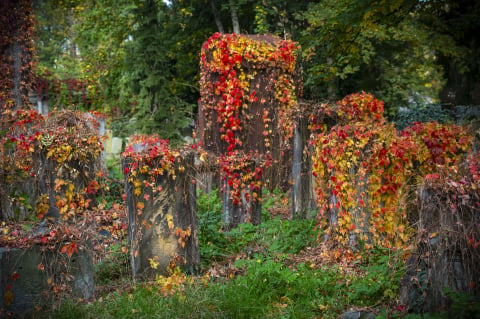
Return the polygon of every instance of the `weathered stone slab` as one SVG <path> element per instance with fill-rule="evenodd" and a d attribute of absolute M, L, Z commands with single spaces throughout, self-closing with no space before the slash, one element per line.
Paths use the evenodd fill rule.
<path fill-rule="evenodd" d="M 294 130 L 293 145 L 292 149 L 293 153 L 292 166 L 292 178 L 293 180 L 292 195 L 291 217 L 306 218 L 309 213 L 316 209 L 315 195 L 313 177 L 311 173 L 311 158 L 305 150 L 309 136 L 307 119 L 299 116 L 297 118 Z"/>
<path fill-rule="evenodd" d="M 126 194 L 128 221 L 128 232 L 131 268 L 133 277 L 137 279 L 152 279 L 157 273 L 166 274 L 171 261 L 178 256 L 183 257 L 185 268 L 196 268 L 199 263 L 198 236 L 198 229 L 196 211 L 196 186 L 192 180 L 194 163 L 193 153 L 178 158 L 178 162 L 174 162 L 175 168 L 174 176 L 167 172 L 157 175 L 153 178 L 146 173 L 140 173 L 133 178 L 126 175 Z M 137 153 L 141 153 L 146 149 L 139 145 L 134 145 L 132 149 Z M 124 167 L 131 167 L 132 159 L 128 157 L 123 159 Z M 148 170 L 154 170 L 153 166 Z"/>
<path fill-rule="evenodd" d="M 114 158 L 118 158 L 123 150 L 122 145 L 123 140 L 121 138 L 117 137 L 112 137 L 111 148 L 111 153 Z"/>
<path fill-rule="evenodd" d="M 37 308 L 48 307 L 55 296 L 54 291 L 64 285 L 72 292 L 72 296 L 88 300 L 94 296 L 94 288 L 95 290 L 93 259 L 91 251 L 81 250 L 70 257 L 63 253 L 46 250 L 39 246 L 26 249 L 0 247 L 0 318 L 6 318 L 8 313 L 15 317 L 30 317 Z"/>

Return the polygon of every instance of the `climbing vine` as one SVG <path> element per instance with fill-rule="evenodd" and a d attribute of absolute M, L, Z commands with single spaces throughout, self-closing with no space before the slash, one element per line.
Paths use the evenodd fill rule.
<path fill-rule="evenodd" d="M 241 203 L 241 194 L 251 194 L 246 196 L 247 201 L 259 199 L 258 192 L 261 186 L 261 179 L 263 172 L 272 162 L 273 147 L 279 147 L 273 142 L 279 129 L 287 141 L 293 134 L 293 122 L 288 112 L 297 106 L 295 69 L 297 44 L 270 36 L 247 36 L 235 34 L 224 34 L 216 33 L 204 43 L 200 56 L 201 76 L 200 82 L 201 90 L 200 104 L 205 117 L 204 135 L 211 135 L 205 137 L 207 150 L 215 149 L 219 164 L 229 187 L 232 200 L 236 205 Z M 275 141 L 281 143 L 286 140 Z"/>
<path fill-rule="evenodd" d="M 322 105 L 322 113 L 338 115 L 338 123 L 329 129 L 320 125 L 314 126 L 318 131 L 311 140 L 314 148 L 313 163 L 313 173 L 316 178 L 316 187 L 317 199 L 320 206 L 319 217 L 324 226 L 328 221 L 332 226 L 329 230 L 332 241 L 344 246 L 362 244 L 368 248 L 372 245 L 381 245 L 387 247 L 405 247 L 411 233 L 408 226 L 406 200 L 416 176 L 434 172 L 457 164 L 465 158 L 465 153 L 473 141 L 464 128 L 453 125 L 443 125 L 436 123 L 417 123 L 398 134 L 392 123 L 386 122 L 383 116 L 383 103 L 367 93 L 349 95 L 334 106 Z"/>
<path fill-rule="evenodd" d="M 15 108 L 20 107 L 27 102 L 27 93 L 33 83 L 33 75 L 32 71 L 36 58 L 36 53 L 33 40 L 35 33 L 35 23 L 32 5 L 31 1 L 25 0 L 8 0 L 0 2 L 0 28 L 2 31 L 0 38 L 0 109 Z"/>
<path fill-rule="evenodd" d="M 103 147 L 99 137 L 91 127 L 96 125 L 81 114 L 72 112 L 53 112 L 45 119 L 36 110 L 7 110 L 3 112 L 0 125 L 0 182 L 2 186 L 1 195 L 1 220 L 30 220 L 55 219 L 60 218 L 66 222 L 74 224 L 96 205 L 96 194 L 100 187 L 98 180 L 102 173 L 98 162 Z"/>

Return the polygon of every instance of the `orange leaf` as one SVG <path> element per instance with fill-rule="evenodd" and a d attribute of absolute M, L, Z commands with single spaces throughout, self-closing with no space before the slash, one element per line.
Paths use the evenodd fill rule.
<path fill-rule="evenodd" d="M 67 254 L 70 258 L 74 252 L 78 253 L 77 247 L 76 243 L 71 243 L 69 246 L 69 247 L 67 251 Z"/>
<path fill-rule="evenodd" d="M 10 289 L 9 291 L 6 291 L 4 295 L 4 305 L 6 306 L 10 306 L 12 304 L 13 300 L 13 293 Z"/>

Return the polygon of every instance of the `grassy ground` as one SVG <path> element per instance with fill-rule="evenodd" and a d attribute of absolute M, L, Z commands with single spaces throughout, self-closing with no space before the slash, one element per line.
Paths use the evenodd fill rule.
<path fill-rule="evenodd" d="M 263 223 L 258 226 L 244 224 L 231 231 L 221 231 L 221 200 L 214 193 L 210 196 L 200 195 L 198 202 L 199 218 L 199 236 L 202 261 L 200 269 L 196 273 L 188 275 L 174 268 L 170 277 L 158 276 L 155 281 L 134 284 L 129 280 L 127 255 L 121 250 L 122 244 L 112 245 L 97 265 L 97 280 L 98 292 L 95 301 L 89 303 L 68 299 L 62 301 L 50 311 L 42 314 L 42 318 L 260 318 L 338 318 L 349 309 L 371 311 L 380 318 L 406 317 L 406 313 L 398 304 L 399 289 L 398 285 L 404 269 L 400 253 L 385 249 L 378 249 L 366 252 L 348 261 L 342 258 L 333 261 L 319 240 L 322 236 L 315 228 L 315 219 L 288 221 L 288 199 L 280 193 L 266 194 L 263 206 Z"/>

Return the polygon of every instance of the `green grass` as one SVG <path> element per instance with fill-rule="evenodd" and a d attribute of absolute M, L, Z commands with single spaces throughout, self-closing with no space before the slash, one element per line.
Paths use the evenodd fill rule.
<path fill-rule="evenodd" d="M 306 247 L 315 243 L 318 233 L 314 228 L 315 220 L 283 220 L 266 216 L 260 225 L 243 224 L 230 231 L 222 231 L 221 202 L 214 191 L 210 196 L 199 194 L 198 206 L 199 216 L 199 239 L 202 262 L 201 273 L 192 280 L 182 284 L 181 288 L 166 296 L 160 282 L 139 283 L 131 288 L 103 294 L 101 298 L 90 304 L 67 301 L 41 318 L 254 318 L 336 318 L 352 307 L 371 307 L 380 308 L 379 314 L 381 318 L 395 318 L 401 317 L 394 307 L 399 294 L 398 284 L 404 271 L 403 264 L 398 252 L 378 248 L 364 253 L 356 266 L 356 273 L 346 272 L 341 265 L 314 265 L 308 262 L 293 262 L 292 257 Z M 97 266 L 97 277 L 103 285 L 113 284 L 115 280 L 121 280 L 125 273 L 125 259 L 117 246 L 112 246 L 111 254 Z M 205 281 L 205 272 L 214 264 L 216 268 L 228 259 L 229 269 L 235 276 L 213 277 Z M 268 194 L 269 200 L 264 202 L 264 215 L 268 213 L 268 208 L 278 204 L 279 194 Z"/>
<path fill-rule="evenodd" d="M 389 284 L 397 278 L 402 269 L 387 263 L 380 262 L 377 269 L 363 277 L 354 277 L 346 275 L 335 266 L 316 269 L 307 263 L 302 263 L 290 268 L 282 262 L 256 253 L 251 259 L 237 261 L 234 266 L 245 271 L 244 275 L 228 280 L 211 281 L 206 284 L 199 279 L 186 285 L 183 290 L 168 296 L 164 296 L 159 285 L 154 283 L 137 285 L 133 290 L 120 293 L 112 293 L 89 305 L 65 303 L 50 314 L 50 318 L 269 318 L 312 318 L 316 317 L 336 318 L 350 306 L 355 305 L 365 307 L 374 305 L 391 297 L 385 294 L 386 288 L 393 289 Z M 385 280 L 377 282 L 371 279 L 383 276 Z M 386 252 L 380 252 L 380 260 Z M 386 278 L 389 274 L 393 278 Z"/>

